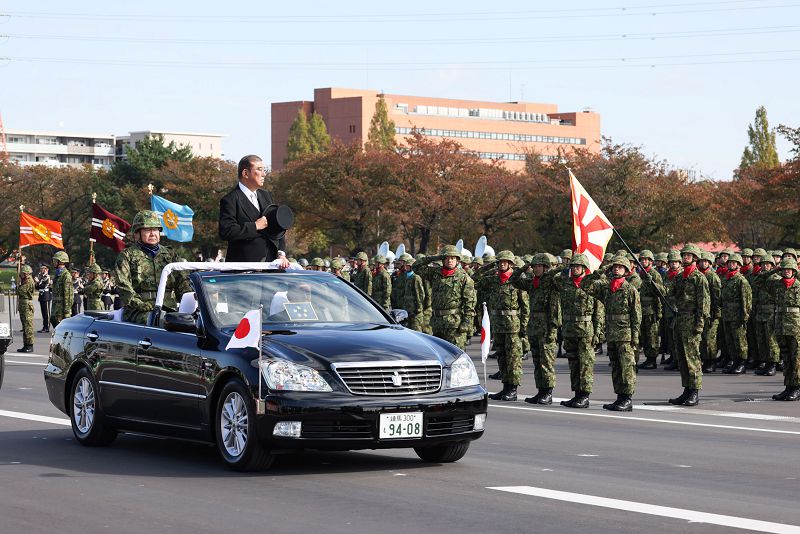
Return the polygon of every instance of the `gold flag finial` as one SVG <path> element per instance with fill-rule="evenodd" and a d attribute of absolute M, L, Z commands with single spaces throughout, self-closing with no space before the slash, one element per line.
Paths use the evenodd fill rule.
<path fill-rule="evenodd" d="M 149 193 L 151 196 L 153 195 L 154 187 L 152 183 L 151 183 L 147 185 L 147 190 L 148 188 Z"/>
<path fill-rule="evenodd" d="M 96 203 L 97 193 L 95 192 L 94 191 L 91 195 L 93 204 Z"/>

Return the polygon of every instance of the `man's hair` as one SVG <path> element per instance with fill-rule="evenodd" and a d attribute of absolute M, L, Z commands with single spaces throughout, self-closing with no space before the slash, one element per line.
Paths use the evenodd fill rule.
<path fill-rule="evenodd" d="M 237 179 L 241 179 L 243 171 L 251 169 L 254 163 L 262 161 L 262 158 L 256 155 L 247 155 L 240 159 L 238 164 L 238 168 Z"/>

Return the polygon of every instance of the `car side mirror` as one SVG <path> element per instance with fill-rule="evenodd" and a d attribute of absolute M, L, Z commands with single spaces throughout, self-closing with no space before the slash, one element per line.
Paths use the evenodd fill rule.
<path fill-rule="evenodd" d="M 164 329 L 173 332 L 196 333 L 196 322 L 192 313 L 169 312 L 164 315 Z"/>
<path fill-rule="evenodd" d="M 388 312 L 395 322 L 400 323 L 408 319 L 408 312 L 403 309 L 393 309 Z"/>

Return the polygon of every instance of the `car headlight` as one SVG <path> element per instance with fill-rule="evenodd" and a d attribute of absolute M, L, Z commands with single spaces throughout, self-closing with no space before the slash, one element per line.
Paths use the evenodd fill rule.
<path fill-rule="evenodd" d="M 295 364 L 287 361 L 261 361 L 261 372 L 269 388 L 274 390 L 287 391 L 307 391 L 328 392 L 332 391 L 330 386 L 317 371 L 309 367 Z"/>
<path fill-rule="evenodd" d="M 471 358 L 466 354 L 462 354 L 459 358 L 455 360 L 451 366 L 450 375 L 450 388 L 479 385 L 479 377 Z"/>

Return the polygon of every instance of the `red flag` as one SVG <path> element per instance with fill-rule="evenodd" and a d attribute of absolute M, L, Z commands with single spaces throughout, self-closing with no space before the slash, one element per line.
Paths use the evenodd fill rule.
<path fill-rule="evenodd" d="M 64 249 L 62 238 L 62 226 L 60 222 L 37 218 L 24 212 L 20 212 L 20 248 L 27 246 L 42 244 L 48 244 L 60 249 Z"/>
<path fill-rule="evenodd" d="M 232 348 L 249 347 L 260 348 L 262 334 L 261 315 L 261 310 L 257 309 L 247 312 L 241 320 L 233 335 L 227 344 L 225 350 Z"/>
<path fill-rule="evenodd" d="M 90 239 L 113 249 L 117 252 L 121 252 L 125 247 L 124 238 L 131 226 L 127 221 L 107 211 L 98 204 L 92 203 L 92 221 L 91 226 Z"/>
<path fill-rule="evenodd" d="M 481 325 L 481 357 L 484 364 L 486 363 L 490 350 L 491 338 L 491 332 L 490 319 L 485 301 L 483 304 L 483 315 Z"/>
<path fill-rule="evenodd" d="M 569 171 L 573 219 L 573 252 L 585 254 L 592 271 L 596 270 L 602 262 L 606 247 L 613 233 L 613 226 L 608 220 L 571 171 Z"/>

